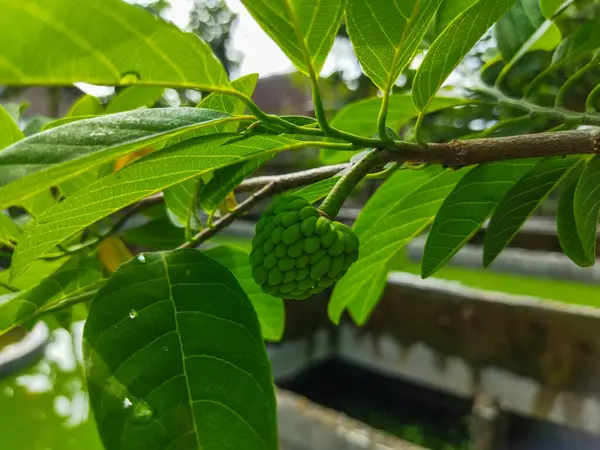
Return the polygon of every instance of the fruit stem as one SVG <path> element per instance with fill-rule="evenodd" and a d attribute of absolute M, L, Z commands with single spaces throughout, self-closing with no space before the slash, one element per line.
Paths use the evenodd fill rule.
<path fill-rule="evenodd" d="M 363 158 L 348 169 L 342 176 L 321 204 L 319 210 L 329 217 L 333 219 L 338 213 L 346 199 L 358 184 L 371 170 L 374 167 L 381 162 L 381 152 L 377 150 L 370 150 Z"/>

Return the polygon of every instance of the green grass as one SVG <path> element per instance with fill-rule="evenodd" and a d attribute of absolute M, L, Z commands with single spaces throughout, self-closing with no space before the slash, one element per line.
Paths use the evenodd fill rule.
<path fill-rule="evenodd" d="M 436 273 L 433 277 L 456 281 L 470 287 L 502 292 L 539 297 L 567 303 L 600 307 L 600 286 L 582 283 L 521 275 L 494 272 L 488 269 L 480 269 L 451 266 L 445 266 Z M 408 261 L 404 252 L 396 257 L 391 265 L 391 269 L 420 275 L 420 264 Z"/>

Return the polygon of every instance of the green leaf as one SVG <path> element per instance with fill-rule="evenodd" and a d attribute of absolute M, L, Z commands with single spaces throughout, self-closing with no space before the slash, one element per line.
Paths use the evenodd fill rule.
<path fill-rule="evenodd" d="M 277 449 L 276 406 L 270 364 L 261 338 L 259 322 L 247 296 L 231 272 L 222 265 L 197 250 L 179 250 L 169 253 L 145 253 L 123 265 L 94 298 L 84 330 L 84 355 L 90 400 L 100 435 L 107 450 L 221 449 L 268 450 Z"/>
<path fill-rule="evenodd" d="M 480 228 L 484 222 L 495 209 L 512 186 L 516 183 L 538 162 L 534 158 L 521 160 L 496 162 L 477 166 L 461 179 L 454 189 L 445 200 L 435 218 L 428 236 L 424 250 L 421 273 L 423 278 L 429 277 L 445 264 Z"/>
<path fill-rule="evenodd" d="M 513 4 L 515 0 L 479 0 L 460 14 L 437 38 L 431 46 L 418 70 L 413 83 L 413 98 L 418 109 L 423 112 L 445 80 L 468 52 L 492 25 Z"/>
<path fill-rule="evenodd" d="M 294 191 L 293 195 L 302 197 L 306 199 L 311 204 L 316 202 L 326 197 L 342 176 L 335 176 L 330 178 L 322 180 Z"/>
<path fill-rule="evenodd" d="M 197 135 L 203 127 L 205 132 L 211 131 L 214 125 L 233 120 L 228 114 L 196 108 L 162 108 L 149 110 L 140 110 L 85 120 L 67 124 L 35 135 L 20 141 L 0 152 L 0 209 L 21 203 L 23 200 L 86 171 L 143 147 L 162 148 L 165 142 L 175 137 L 184 135 L 189 138 L 194 131 Z"/>
<path fill-rule="evenodd" d="M 93 116 L 100 115 L 104 113 L 104 106 L 97 97 L 89 95 L 82 95 L 71 107 L 69 111 L 66 115 L 68 117 L 89 116 Z M 44 129 L 49 129 L 48 124 L 44 125 Z"/>
<path fill-rule="evenodd" d="M 179 246 L 185 241 L 186 237 L 182 229 L 173 225 L 172 221 L 167 218 L 158 219 L 152 220 L 138 227 L 128 229 L 124 231 L 123 238 L 127 243 L 135 246 L 144 247 L 160 250 L 168 250 Z"/>
<path fill-rule="evenodd" d="M 232 165 L 216 171 L 210 180 L 200 188 L 199 197 L 199 202 L 202 209 L 210 213 L 214 212 L 218 207 L 219 203 L 242 181 L 253 174 L 264 164 L 271 159 L 273 155 L 265 155 L 241 163 Z"/>
<path fill-rule="evenodd" d="M 436 36 L 440 34 L 453 20 L 465 10 L 474 4 L 478 0 L 443 0 L 438 10 L 435 23 Z"/>
<path fill-rule="evenodd" d="M 328 309 L 329 316 L 337 325 L 344 309 L 348 308 L 354 320 L 361 325 L 365 322 L 381 296 L 385 287 L 390 262 L 410 240 L 424 230 L 433 219 L 443 200 L 466 171 L 445 170 L 438 166 L 431 166 L 425 169 L 417 171 L 401 170 L 393 174 L 374 194 L 361 212 L 354 227 L 360 241 L 360 256 L 357 262 L 352 265 L 348 272 L 336 285 Z"/>
<path fill-rule="evenodd" d="M 572 178 L 562 194 L 557 207 L 557 231 L 560 245 L 564 253 L 576 264 L 582 267 L 591 267 L 594 263 L 594 258 L 589 258 L 585 251 L 577 229 L 574 210 L 574 198 L 579 178 L 583 170 L 581 163 L 574 171 Z"/>
<path fill-rule="evenodd" d="M 27 211 L 32 217 L 37 217 L 46 210 L 52 206 L 57 202 L 55 198 L 50 189 L 47 189 L 25 199 L 23 201 L 21 204 Z"/>
<path fill-rule="evenodd" d="M 165 190 L 165 204 L 178 222 L 185 227 L 188 232 L 200 228 L 200 224 L 195 218 L 199 203 L 198 198 L 199 189 L 203 184 L 199 176 L 195 179 L 189 180 Z M 241 163 L 241 167 L 233 168 L 233 166 L 223 169 L 224 173 L 216 171 L 214 175 L 222 183 L 212 185 L 208 190 L 203 189 L 202 196 L 208 198 L 217 203 L 221 201 L 243 178 L 238 177 L 247 175 L 244 169 L 245 163 Z M 204 98 L 197 107 L 224 112 L 234 115 L 245 113 L 246 105 L 237 98 L 223 94 L 213 93 Z M 252 96 L 258 80 L 258 74 L 250 74 L 232 81 L 232 88 L 248 96 Z M 217 125 L 214 132 L 235 132 L 239 123 L 234 123 Z M 219 192 L 213 192 L 216 186 Z M 221 187 L 227 191 L 223 193 Z"/>
<path fill-rule="evenodd" d="M 144 107 L 151 107 L 155 105 L 161 97 L 164 91 L 164 87 L 148 86 L 133 86 L 124 89 L 117 94 L 109 103 L 106 108 L 106 112 L 107 114 L 129 111 Z"/>
<path fill-rule="evenodd" d="M 377 130 L 377 119 L 381 105 L 382 98 L 373 97 L 351 103 L 340 110 L 330 122 L 333 127 L 367 137 L 373 136 Z M 397 131 L 409 121 L 417 117 L 419 112 L 415 107 L 410 94 L 395 94 L 390 96 L 387 118 L 387 125 Z M 469 103 L 469 101 L 461 98 L 443 97 L 434 97 L 427 109 L 427 113 L 431 113 L 439 110 Z M 322 161 L 326 164 L 335 164 L 348 161 L 355 153 L 346 151 L 338 151 L 326 149 L 320 152 Z"/>
<path fill-rule="evenodd" d="M 566 37 L 556 49 L 553 55 L 552 62 L 552 66 L 562 65 L 569 61 L 578 59 L 597 50 L 600 46 L 600 34 L 598 30 L 600 26 L 600 15 L 598 15 L 576 28 L 574 32 Z"/>
<path fill-rule="evenodd" d="M 282 300 L 272 296 L 263 292 L 260 286 L 256 284 L 252 276 L 252 270 L 249 261 L 249 253 L 237 248 L 226 246 L 219 246 L 203 252 L 226 267 L 233 273 L 250 300 L 260 322 L 263 339 L 274 341 L 279 341 L 283 334 L 285 322 L 285 315 L 284 304 Z"/>
<path fill-rule="evenodd" d="M 263 29 L 279 46 L 291 60 L 299 71 L 308 76 L 313 72 L 318 75 L 332 46 L 339 27 L 346 0 L 241 0 L 244 5 Z"/>
<path fill-rule="evenodd" d="M 597 230 L 597 226 L 600 216 L 600 156 L 596 155 L 590 159 L 584 169 L 578 184 L 574 195 L 573 206 L 575 221 L 578 233 L 581 240 L 585 256 L 592 262 L 595 260 Z"/>
<path fill-rule="evenodd" d="M 516 235 L 521 227 L 529 217 L 554 189 L 559 184 L 581 163 L 581 159 L 573 158 L 554 158 L 548 157 L 541 160 L 516 183 L 512 186 L 494 212 L 487 227 L 484 241 L 483 262 L 484 266 L 488 266 L 500 253 Z"/>
<path fill-rule="evenodd" d="M 358 59 L 365 73 L 384 93 L 389 91 L 402 71 L 412 59 L 422 40 L 442 0 L 348 0 L 346 12 L 346 25 Z"/>
<path fill-rule="evenodd" d="M 43 5 L 37 0 L 0 0 L 0 42 L 12 42 L 14 45 L 4 45 L 0 63 L 0 84 L 13 85 L 67 85 L 78 82 L 112 86 L 138 84 L 207 89 L 217 87 L 229 88 L 226 72 L 207 44 L 192 34 L 183 32 L 173 25 L 158 19 L 142 8 L 117 0 L 88 0 L 84 2 L 74 2 L 70 0 L 47 0 Z M 17 43 L 14 36 L 20 36 Z"/>
<path fill-rule="evenodd" d="M 85 115 L 81 116 L 67 116 L 54 120 L 47 122 L 42 126 L 40 131 L 45 131 L 62 125 L 87 119 L 91 119 L 97 117 L 97 115 Z"/>
<path fill-rule="evenodd" d="M 17 242 L 21 235 L 22 231 L 20 227 L 7 215 L 4 212 L 0 211 L 0 244 L 12 246 Z"/>
<path fill-rule="evenodd" d="M 206 184 L 201 186 L 199 200 L 200 206 L 206 211 L 210 213 L 214 211 L 218 205 L 239 183 L 252 174 L 265 163 L 272 158 L 272 154 L 229 166 L 219 170 L 215 171 L 212 177 Z M 228 112 L 234 115 L 243 113 L 245 109 L 245 105 L 240 101 L 229 96 L 218 94 L 213 94 L 205 99 L 198 105 L 207 108 Z M 251 74 L 233 81 L 232 85 L 235 89 L 249 96 L 254 92 L 258 79 L 258 74 Z M 231 124 L 221 130 L 222 132 L 229 131 L 234 132 L 236 124 Z"/>
<path fill-rule="evenodd" d="M 31 320 L 51 307 L 61 303 L 65 298 L 77 295 L 94 288 L 102 279 L 102 272 L 100 264 L 96 257 L 87 258 L 79 256 L 75 256 L 70 259 L 57 270 L 34 287 L 28 290 L 24 291 L 4 302 L 0 303 L 0 335 L 19 325 Z"/>
<path fill-rule="evenodd" d="M 303 148 L 305 143 L 292 140 L 283 136 L 253 136 L 230 143 L 232 134 L 203 136 L 176 144 L 166 149 L 149 155 L 137 162 L 99 180 L 87 189 L 67 199 L 48 210 L 38 218 L 37 222 L 26 230 L 14 254 L 11 269 L 13 276 L 17 276 L 33 261 L 55 246 L 86 227 L 130 204 L 180 182 L 190 179 L 219 168 L 267 154 L 287 150 Z"/>
<path fill-rule="evenodd" d="M 542 13 L 547 19 L 551 19 L 555 13 L 562 4 L 564 0 L 539 0 Z"/>
<path fill-rule="evenodd" d="M 1 150 L 20 140 L 24 138 L 24 135 L 9 113 L 0 105 L 0 150 Z"/>
<path fill-rule="evenodd" d="M 494 31 L 498 47 L 505 61 L 511 61 L 536 32 L 547 21 L 542 13 L 539 0 L 517 0 L 513 5 L 498 21 L 495 25 Z M 552 41 L 548 41 L 548 47 L 544 50 L 552 50 L 560 41 L 560 33 L 554 25 L 555 32 L 557 30 L 556 40 Z M 550 20 L 548 27 L 553 26 Z"/>
<path fill-rule="evenodd" d="M 97 180 L 98 176 L 98 169 L 91 169 L 91 170 L 84 172 L 76 177 L 67 180 L 60 184 L 60 191 L 64 197 L 69 197 L 82 190 L 88 187 Z"/>

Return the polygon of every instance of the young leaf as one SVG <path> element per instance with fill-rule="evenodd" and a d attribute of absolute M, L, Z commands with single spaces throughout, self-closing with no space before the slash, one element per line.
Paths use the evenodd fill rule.
<path fill-rule="evenodd" d="M 175 184 L 219 168 L 267 154 L 287 150 L 302 148 L 307 144 L 281 136 L 251 136 L 246 139 L 228 143 L 232 134 L 204 136 L 181 142 L 159 152 L 154 153 L 123 169 L 99 180 L 87 189 L 67 199 L 51 208 L 39 217 L 36 223 L 26 230 L 14 254 L 11 269 L 13 276 L 17 276 L 23 270 L 34 260 L 48 251 L 55 245 L 64 241 L 77 232 L 126 206 Z"/>
<path fill-rule="evenodd" d="M 248 296 L 257 315 L 260 323 L 263 338 L 270 341 L 279 341 L 283 334 L 285 322 L 285 313 L 283 301 L 277 298 L 263 292 L 260 286 L 254 280 L 252 276 L 252 270 L 249 261 L 249 256 L 248 252 L 236 248 L 224 246 L 219 246 L 205 251 L 204 253 L 229 269 L 234 275 Z"/>
<path fill-rule="evenodd" d="M 138 84 L 162 85 L 203 89 L 218 87 L 229 88 L 226 72 L 207 44 L 192 34 L 183 32 L 173 25 L 157 19 L 150 13 L 141 8 L 119 0 L 87 0 L 83 2 L 74 2 L 70 0 L 51 0 L 42 4 L 37 0 L 0 0 L 0 42 L 15 42 L 14 37 L 19 36 L 18 45 L 4 45 L 0 67 L 0 84 L 15 85 L 67 85 L 78 82 L 112 86 Z"/>
<path fill-rule="evenodd" d="M 579 178 L 583 170 L 581 163 L 575 170 L 571 181 L 566 187 L 559 201 L 557 211 L 557 231 L 560 245 L 564 253 L 576 264 L 582 267 L 591 267 L 594 263 L 594 258 L 590 258 L 585 251 L 577 229 L 574 210 L 574 198 Z"/>
<path fill-rule="evenodd" d="M 188 181 L 165 190 L 165 203 L 170 212 L 173 213 L 178 222 L 185 226 L 188 231 L 201 228 L 195 217 L 198 206 L 198 193 L 202 183 L 200 177 Z M 220 170 L 216 171 L 214 175 L 220 182 L 211 186 L 204 186 L 202 198 L 217 204 L 244 178 L 248 173 L 245 168 L 246 162 L 236 165 L 223 169 L 224 173 Z M 238 99 L 229 95 L 213 93 L 204 98 L 197 107 L 225 112 L 234 115 L 245 113 L 246 105 Z M 238 91 L 251 96 L 256 86 L 258 79 L 258 74 L 250 74 L 232 81 L 232 87 Z M 235 132 L 239 124 L 235 123 L 217 125 L 215 132 Z"/>
<path fill-rule="evenodd" d="M 102 279 L 102 272 L 97 258 L 88 258 L 76 256 L 70 259 L 57 270 L 31 289 L 23 291 L 6 302 L 0 302 L 0 335 L 34 318 L 49 308 L 62 302 L 65 298 L 77 295 L 94 288 Z"/>
<path fill-rule="evenodd" d="M 144 107 L 150 107 L 156 104 L 161 97 L 164 91 L 164 87 L 148 86 L 131 86 L 120 91 L 109 103 L 106 108 L 106 113 L 110 114 L 128 111 L 138 109 Z"/>
<path fill-rule="evenodd" d="M 413 98 L 419 111 L 424 111 L 442 84 L 467 53 L 502 14 L 513 4 L 515 0 L 479 0 L 460 14 L 437 38 L 431 46 L 418 70 L 413 83 Z"/>
<path fill-rule="evenodd" d="M 277 449 L 276 407 L 270 364 L 261 338 L 259 322 L 247 296 L 231 272 L 221 264 L 196 250 L 179 250 L 168 253 L 145 253 L 122 266 L 94 298 L 84 330 L 84 356 L 90 400 L 101 438 L 107 450 L 221 449 L 268 450 Z"/>
<path fill-rule="evenodd" d="M 354 227 L 360 241 L 360 256 L 358 261 L 352 265 L 348 272 L 336 285 L 328 309 L 329 317 L 337 324 L 344 309 L 348 308 L 354 320 L 359 324 L 364 323 L 377 303 L 385 287 L 390 260 L 414 237 L 424 230 L 432 220 L 443 200 L 466 171 L 445 170 L 438 166 L 432 166 L 418 171 L 400 170 L 390 177 L 371 198 L 361 213 Z"/>
<path fill-rule="evenodd" d="M 104 113 L 104 106 L 97 97 L 89 95 L 82 95 L 71 107 L 65 117 L 93 116 L 100 115 Z M 47 123 L 44 127 L 44 129 L 52 128 L 53 126 L 49 127 Z"/>
<path fill-rule="evenodd" d="M 479 229 L 485 221 L 495 209 L 512 186 L 517 182 L 538 162 L 534 159 L 522 159 L 524 160 L 503 161 L 481 165 L 473 169 L 460 180 L 454 189 L 447 197 L 438 212 L 433 223 L 427 239 L 423 254 L 421 274 L 423 278 L 429 277 L 445 264 Z"/>
<path fill-rule="evenodd" d="M 500 253 L 516 235 L 521 227 L 533 212 L 546 198 L 555 187 L 560 183 L 581 163 L 581 159 L 575 158 L 552 158 L 548 157 L 541 160 L 514 185 L 510 189 L 494 212 L 487 227 L 484 241 L 483 262 L 484 266 L 488 266 Z"/>
<path fill-rule="evenodd" d="M 0 104 L 0 151 L 5 148 L 18 141 L 24 138 L 24 134 L 6 110 Z"/>
<path fill-rule="evenodd" d="M 269 36 L 273 39 L 291 60 L 299 71 L 309 76 L 313 72 L 318 75 L 333 44 L 340 22 L 346 0 L 304 0 L 300 1 L 282 0 L 241 0 L 244 5 Z"/>
<path fill-rule="evenodd" d="M 349 104 L 342 108 L 330 122 L 333 127 L 367 137 L 373 136 L 377 130 L 377 119 L 381 105 L 382 98 L 374 98 L 363 99 Z M 419 112 L 415 107 L 410 94 L 394 94 L 390 96 L 387 118 L 387 124 L 396 131 L 409 121 L 417 117 Z M 428 113 L 469 103 L 469 101 L 461 98 L 443 97 L 434 97 L 427 110 Z M 335 164 L 348 161 L 354 153 L 346 151 L 342 152 L 323 148 L 320 153 L 322 161 L 326 164 Z"/>
<path fill-rule="evenodd" d="M 206 128 L 205 132 L 212 131 L 213 125 L 234 120 L 228 114 L 196 108 L 161 108 L 149 110 L 141 110 L 84 120 L 60 126 L 20 141 L 0 152 L 0 209 L 19 204 L 25 199 L 95 167 L 141 148 L 148 147 L 159 149 L 170 139 L 184 135 L 188 138 L 193 137 L 192 132 L 199 133 L 201 128 Z"/>
<path fill-rule="evenodd" d="M 346 23 L 349 35 L 362 68 L 375 85 L 385 92 L 389 91 L 402 71 L 412 59 L 420 44 L 422 39 L 442 0 L 348 0 L 348 5 L 346 11 Z"/>
<path fill-rule="evenodd" d="M 590 159 L 584 169 L 576 189 L 573 202 L 574 215 L 578 233 L 581 240 L 584 252 L 586 258 L 593 262 L 595 259 L 596 246 L 597 226 L 600 216 L 600 156 L 596 155 Z"/>

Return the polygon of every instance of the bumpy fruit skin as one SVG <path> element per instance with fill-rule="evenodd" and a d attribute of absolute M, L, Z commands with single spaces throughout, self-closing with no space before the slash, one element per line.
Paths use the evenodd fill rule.
<path fill-rule="evenodd" d="M 348 269 L 358 258 L 359 240 L 352 230 L 342 223 L 331 220 L 301 197 L 288 195 L 280 198 L 270 205 L 256 225 L 250 260 L 254 280 L 262 287 L 263 291 L 277 297 L 292 299 L 303 299 L 319 292 L 341 279 Z"/>

